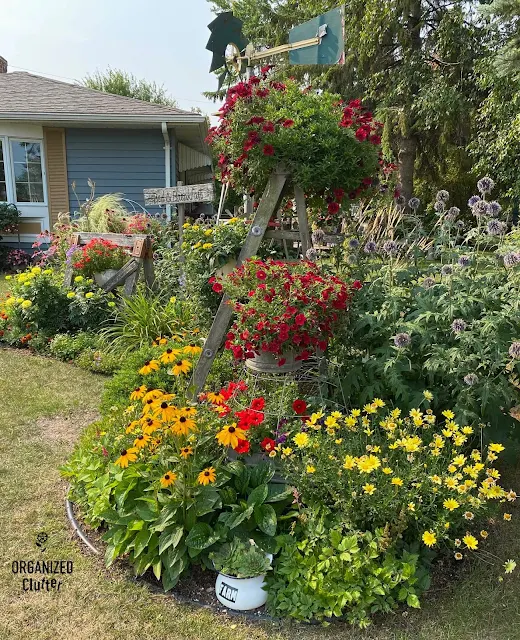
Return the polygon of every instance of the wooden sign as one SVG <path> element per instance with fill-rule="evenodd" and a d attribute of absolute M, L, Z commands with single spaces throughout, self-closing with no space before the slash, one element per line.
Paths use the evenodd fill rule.
<path fill-rule="evenodd" d="M 168 188 L 150 189 L 144 189 L 144 195 L 145 205 L 149 206 L 156 205 L 179 204 L 210 202 L 214 200 L 214 190 L 213 183 L 206 183 L 208 184 L 188 185 Z"/>

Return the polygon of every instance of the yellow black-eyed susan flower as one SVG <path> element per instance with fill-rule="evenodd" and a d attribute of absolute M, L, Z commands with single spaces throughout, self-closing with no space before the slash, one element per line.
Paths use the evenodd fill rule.
<path fill-rule="evenodd" d="M 166 488 L 175 482 L 177 478 L 177 474 L 176 474 L 171 471 L 166 472 L 160 480 L 160 481 L 162 488 Z"/>
<path fill-rule="evenodd" d="M 145 434 L 139 434 L 134 441 L 134 445 L 137 449 L 141 449 L 146 447 L 151 438 L 149 435 Z"/>
<path fill-rule="evenodd" d="M 193 454 L 193 448 L 190 446 L 184 446 L 186 447 L 182 447 L 180 451 L 180 455 L 185 459 L 186 459 L 191 455 Z"/>
<path fill-rule="evenodd" d="M 192 343 L 188 345 L 183 348 L 183 353 L 187 354 L 188 355 L 197 355 L 201 353 L 203 349 L 199 346 Z"/>
<path fill-rule="evenodd" d="M 232 423 L 232 424 L 224 426 L 224 428 L 216 434 L 216 438 L 221 445 L 236 448 L 239 442 L 242 441 L 247 440 L 247 436 L 245 431 L 237 427 L 236 423 Z"/>
<path fill-rule="evenodd" d="M 203 485 L 207 485 L 216 481 L 216 470 L 212 467 L 208 467 L 199 473 L 198 478 L 198 483 Z"/>
<path fill-rule="evenodd" d="M 174 349 L 168 348 L 160 357 L 160 361 L 164 363 L 172 363 L 176 361 L 178 356 L 182 352 L 178 349 Z"/>
<path fill-rule="evenodd" d="M 151 361 L 146 361 L 141 369 L 139 369 L 139 374 L 143 375 L 147 375 L 153 372 L 158 370 L 160 368 L 160 364 L 159 361 L 155 360 L 149 360 Z"/>
<path fill-rule="evenodd" d="M 137 448 L 131 448 L 127 449 L 123 449 L 120 453 L 120 457 L 114 463 L 122 468 L 128 467 L 129 462 L 134 462 L 137 458 L 136 454 L 138 450 Z"/>
<path fill-rule="evenodd" d="M 135 388 L 133 392 L 131 393 L 130 398 L 131 401 L 142 399 L 147 391 L 147 387 L 143 384 L 142 386 Z"/>
<path fill-rule="evenodd" d="M 187 360 L 178 360 L 174 365 L 170 371 L 171 375 L 178 376 L 182 374 L 187 374 L 191 370 L 192 366 L 191 362 Z"/>
<path fill-rule="evenodd" d="M 191 431 L 196 431 L 197 429 L 195 421 L 191 417 L 178 413 L 174 418 L 171 427 L 172 432 L 176 435 L 187 435 Z"/>

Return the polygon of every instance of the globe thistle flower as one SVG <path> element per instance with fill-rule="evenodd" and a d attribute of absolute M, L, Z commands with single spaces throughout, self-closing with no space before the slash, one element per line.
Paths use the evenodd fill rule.
<path fill-rule="evenodd" d="M 470 197 L 468 201 L 468 206 L 471 208 L 473 208 L 477 202 L 478 202 L 481 200 L 480 196 L 476 195 L 474 195 Z"/>
<path fill-rule="evenodd" d="M 394 343 L 396 347 L 400 348 L 404 348 L 410 345 L 411 343 L 411 338 L 409 334 L 407 333 L 398 333 L 394 338 Z"/>
<path fill-rule="evenodd" d="M 398 245 L 395 241 L 391 240 L 389 240 L 384 243 L 383 247 L 383 251 L 389 255 L 393 255 L 397 253 L 398 249 Z"/>
<path fill-rule="evenodd" d="M 506 230 L 505 224 L 496 219 L 491 219 L 488 223 L 487 227 L 487 231 L 489 235 L 495 236 L 502 235 Z"/>
<path fill-rule="evenodd" d="M 493 201 L 488 204 L 488 207 L 489 215 L 495 217 L 499 215 L 502 209 L 501 205 L 496 201 Z"/>
<path fill-rule="evenodd" d="M 490 177 L 486 176 L 482 178 L 477 182 L 477 187 L 479 191 L 483 194 L 490 193 L 493 189 L 495 185 L 494 181 L 490 178 Z"/>
<path fill-rule="evenodd" d="M 445 217 L 448 222 L 454 222 L 460 213 L 460 209 L 454 206 L 449 208 L 445 216 Z"/>
<path fill-rule="evenodd" d="M 396 205 L 401 207 L 405 205 L 406 203 L 404 196 L 400 195 L 396 198 L 395 199 Z"/>
<path fill-rule="evenodd" d="M 509 354 L 512 358 L 516 359 L 520 359 L 520 342 L 516 341 L 514 341 L 511 345 L 509 349 Z"/>
<path fill-rule="evenodd" d="M 462 220 L 458 220 L 457 222 L 457 226 L 459 229 L 463 229 L 465 225 L 464 226 L 464 221 Z"/>
<path fill-rule="evenodd" d="M 436 213 L 441 214 L 444 212 L 445 208 L 445 204 L 443 201 L 439 200 L 437 200 L 434 204 L 434 209 Z"/>
<path fill-rule="evenodd" d="M 377 243 L 372 240 L 368 240 L 370 241 L 367 241 L 363 249 L 364 253 L 369 254 L 367 255 L 373 254 L 377 252 Z"/>
<path fill-rule="evenodd" d="M 311 237 L 313 245 L 318 245 L 322 244 L 325 238 L 325 232 L 321 229 L 317 229 L 312 232 Z"/>
<path fill-rule="evenodd" d="M 464 383 L 468 386 L 474 386 L 478 381 L 478 376 L 474 373 L 470 373 L 463 377 Z"/>
<path fill-rule="evenodd" d="M 408 203 L 409 208 L 415 211 L 419 208 L 420 204 L 420 199 L 416 197 L 411 197 Z"/>
<path fill-rule="evenodd" d="M 359 242 L 356 238 L 352 238 L 349 242 L 349 247 L 352 249 L 357 249 L 359 246 Z"/>
<path fill-rule="evenodd" d="M 435 279 L 432 277 L 427 277 L 423 280 L 422 284 L 423 288 L 428 289 L 432 287 L 436 284 Z"/>
<path fill-rule="evenodd" d="M 453 273 L 453 269 L 451 265 L 444 265 L 441 269 L 441 274 L 444 275 L 450 275 Z"/>
<path fill-rule="evenodd" d="M 509 252 L 503 256 L 503 260 L 504 264 L 506 267 L 510 267 L 514 266 L 520 262 L 520 255 L 517 253 L 513 252 Z"/>
<path fill-rule="evenodd" d="M 479 200 L 474 206 L 472 210 L 473 215 L 478 218 L 481 217 L 489 215 L 489 206 L 487 202 L 483 200 Z"/>
<path fill-rule="evenodd" d="M 466 328 L 467 325 L 463 319 L 456 319 L 452 322 L 451 327 L 452 331 L 457 334 L 463 332 Z"/>
<path fill-rule="evenodd" d="M 462 255 L 464 256 L 460 256 L 458 260 L 458 264 L 462 267 L 467 267 L 470 265 L 471 261 L 470 257 L 466 255 Z"/>
<path fill-rule="evenodd" d="M 347 260 L 348 264 L 352 265 L 356 265 L 358 263 L 358 259 L 356 255 L 350 254 L 347 258 Z"/>
<path fill-rule="evenodd" d="M 448 191 L 444 190 L 439 190 L 436 195 L 436 199 L 437 201 L 441 201 L 445 203 L 449 200 L 450 195 Z"/>
<path fill-rule="evenodd" d="M 313 248 L 309 248 L 306 252 L 306 257 L 308 261 L 315 262 L 318 258 L 318 252 Z"/>

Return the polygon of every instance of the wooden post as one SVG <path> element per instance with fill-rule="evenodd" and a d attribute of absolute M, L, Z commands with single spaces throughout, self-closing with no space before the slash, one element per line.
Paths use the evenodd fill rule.
<path fill-rule="evenodd" d="M 306 253 L 311 246 L 311 242 L 308 222 L 306 210 L 305 198 L 304 193 L 301 187 L 295 186 L 294 190 L 300 237 L 302 258 L 306 260 Z"/>
<path fill-rule="evenodd" d="M 245 241 L 237 261 L 237 267 L 257 253 L 266 232 L 269 221 L 274 212 L 278 209 L 289 174 L 284 169 L 279 168 L 271 174 Z M 203 351 L 195 369 L 188 390 L 188 397 L 195 399 L 203 388 L 208 374 L 217 352 L 227 331 L 233 312 L 225 295 L 221 302 L 204 346 Z"/>

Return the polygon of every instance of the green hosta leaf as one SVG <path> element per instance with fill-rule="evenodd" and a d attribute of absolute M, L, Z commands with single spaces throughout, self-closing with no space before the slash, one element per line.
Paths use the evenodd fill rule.
<path fill-rule="evenodd" d="M 268 535 L 273 536 L 276 534 L 277 522 L 276 514 L 273 507 L 268 504 L 258 505 L 254 510 L 254 515 L 255 521 L 260 529 L 262 531 Z"/>
<path fill-rule="evenodd" d="M 224 470 L 234 475 L 240 475 L 243 471 L 245 467 L 244 463 L 239 460 L 235 460 L 230 462 L 225 466 Z"/>
<path fill-rule="evenodd" d="M 222 501 L 218 492 L 218 491 L 213 488 L 205 491 L 197 498 L 195 505 L 195 511 L 197 516 L 200 517 L 217 509 L 220 509 L 222 505 Z"/>
<path fill-rule="evenodd" d="M 229 529 L 233 529 L 239 525 L 245 520 L 253 515 L 254 507 L 249 505 L 245 510 L 241 511 L 234 511 L 230 513 L 224 513 L 219 516 L 219 521 L 226 525 Z"/>
<path fill-rule="evenodd" d="M 150 529 L 157 532 L 161 532 L 169 526 L 176 521 L 177 511 L 177 506 L 166 505 L 161 511 L 159 516 L 152 526 L 150 526 Z"/>
<path fill-rule="evenodd" d="M 256 506 L 260 505 L 264 502 L 267 497 L 268 493 L 268 488 L 266 484 L 261 484 L 254 489 L 250 494 L 247 500 L 248 506 Z"/>
<path fill-rule="evenodd" d="M 251 469 L 250 474 L 249 485 L 255 488 L 263 484 L 268 484 L 273 477 L 275 473 L 274 466 L 268 463 L 264 463 L 256 466 Z"/>
<path fill-rule="evenodd" d="M 221 538 L 217 535 L 209 524 L 197 522 L 191 530 L 186 539 L 186 545 L 189 547 L 200 550 L 206 549 L 216 543 Z"/>

